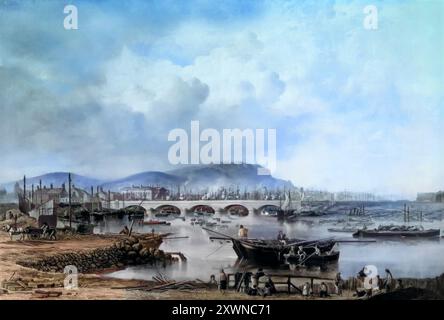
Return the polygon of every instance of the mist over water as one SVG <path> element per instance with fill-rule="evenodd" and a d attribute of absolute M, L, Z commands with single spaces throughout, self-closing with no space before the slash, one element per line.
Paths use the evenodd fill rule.
<path fill-rule="evenodd" d="M 340 253 L 339 263 L 328 266 L 327 271 L 321 271 L 317 268 L 289 270 L 272 270 L 265 268 L 267 272 L 298 273 L 332 276 L 339 271 L 345 277 L 353 276 L 366 265 L 376 265 L 380 274 L 384 274 L 384 269 L 389 268 L 395 277 L 410 277 L 421 278 L 438 276 L 444 272 L 444 241 L 438 239 L 406 240 L 380 240 L 370 243 L 341 243 L 336 245 Z M 160 273 L 176 280 L 195 279 L 208 280 L 211 274 L 217 275 L 221 267 L 230 274 L 239 270 L 235 265 L 237 258 L 230 242 L 209 239 L 212 234 L 204 230 L 198 225 L 191 225 L 191 216 L 184 219 L 170 219 L 171 226 L 148 226 L 135 223 L 133 228 L 135 232 L 170 232 L 177 236 L 186 236 L 190 238 L 165 240 L 160 249 L 169 252 L 183 252 L 188 260 L 169 266 L 134 266 L 108 275 L 112 277 L 151 280 L 153 275 Z M 350 233 L 330 233 L 327 228 L 343 226 L 336 221 L 348 221 L 349 217 L 344 214 L 349 211 L 336 208 L 336 213 L 319 217 L 303 217 L 298 222 L 288 223 L 279 222 L 274 218 L 251 214 L 246 217 L 233 217 L 226 214 L 216 214 L 215 217 L 219 217 L 223 220 L 231 220 L 227 228 L 215 228 L 216 231 L 235 236 L 241 223 L 249 229 L 249 238 L 275 239 L 281 229 L 289 238 L 310 239 L 331 238 L 349 240 L 354 239 Z M 444 204 L 427 204 L 411 203 L 412 215 L 410 225 L 422 225 L 426 228 L 442 228 L 440 216 L 444 213 Z M 374 223 L 368 228 L 374 228 L 381 224 L 403 224 L 402 203 L 388 203 L 366 208 L 366 216 L 371 216 Z M 130 225 L 126 218 L 121 220 L 113 219 L 102 222 L 95 229 L 96 233 L 118 232 L 124 224 Z M 415 213 L 423 211 L 423 222 L 415 221 Z M 246 269 L 257 270 L 256 266 L 250 266 Z"/>

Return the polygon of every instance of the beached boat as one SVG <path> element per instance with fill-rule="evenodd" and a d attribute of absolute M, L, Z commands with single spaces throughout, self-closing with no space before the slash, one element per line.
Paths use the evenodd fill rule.
<path fill-rule="evenodd" d="M 331 252 L 337 241 L 330 239 L 313 240 L 289 239 L 284 241 L 280 240 L 245 239 L 237 239 L 209 229 L 204 228 L 202 229 L 224 236 L 222 237 L 212 237 L 209 239 L 218 240 L 228 240 L 233 242 L 233 248 L 239 259 L 251 261 L 263 265 L 278 265 L 287 263 L 286 258 L 296 252 L 303 253 L 307 259 L 303 263 L 306 265 L 315 265 L 318 263 L 322 264 L 328 260 L 335 261 L 340 257 L 334 255 L 328 258 L 321 258 L 316 256 L 321 256 L 326 255 Z"/>
<path fill-rule="evenodd" d="M 316 264 L 316 261 L 321 262 L 321 260 L 317 259 L 315 251 L 319 250 L 320 255 L 324 254 L 331 251 L 335 245 L 335 241 L 328 241 L 306 240 L 294 239 L 283 242 L 276 240 L 264 240 L 250 239 L 244 240 L 236 239 L 232 239 L 234 250 L 240 259 L 250 260 L 261 264 L 270 265 L 282 264 L 286 262 L 286 255 L 291 254 L 292 251 L 298 251 L 300 248 L 308 259 L 304 262 L 307 264 L 312 263 Z"/>
<path fill-rule="evenodd" d="M 395 238 L 397 237 L 402 238 L 406 237 L 413 238 L 431 238 L 440 236 L 440 229 L 424 229 L 423 227 L 403 226 L 398 226 L 391 225 L 387 226 L 380 226 L 376 229 L 361 229 L 357 231 L 352 235 L 355 237 L 386 237 Z"/>

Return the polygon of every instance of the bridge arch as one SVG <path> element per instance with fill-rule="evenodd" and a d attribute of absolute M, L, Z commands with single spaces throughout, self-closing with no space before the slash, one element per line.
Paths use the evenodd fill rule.
<path fill-rule="evenodd" d="M 191 213 L 197 212 L 200 213 L 209 213 L 213 214 L 215 213 L 215 209 L 209 205 L 199 204 L 190 208 L 189 211 Z"/>
<path fill-rule="evenodd" d="M 122 210 L 125 210 L 127 212 L 141 212 L 146 213 L 146 208 L 142 207 L 144 206 L 136 205 L 131 205 L 126 207 Z"/>
<path fill-rule="evenodd" d="M 163 213 L 168 213 L 172 214 L 179 215 L 181 214 L 181 210 L 179 207 L 169 204 L 164 204 L 155 208 L 155 212 L 158 213 L 165 214 Z"/>
<path fill-rule="evenodd" d="M 280 207 L 272 204 L 265 204 L 256 209 L 256 214 L 267 216 L 272 216 L 277 215 L 277 211 L 281 208 Z"/>
<path fill-rule="evenodd" d="M 248 208 L 242 205 L 238 204 L 233 204 L 226 206 L 224 209 L 225 212 L 234 215 L 242 216 L 246 216 L 250 213 L 249 212 Z"/>

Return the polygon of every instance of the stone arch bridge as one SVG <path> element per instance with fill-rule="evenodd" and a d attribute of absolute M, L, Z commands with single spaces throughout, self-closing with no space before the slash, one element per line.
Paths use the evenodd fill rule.
<path fill-rule="evenodd" d="M 158 211 L 164 208 L 170 207 L 171 208 L 177 208 L 180 212 L 181 216 L 188 212 L 192 212 L 198 208 L 200 209 L 204 208 L 210 212 L 213 210 L 217 213 L 224 213 L 231 208 L 242 207 L 248 210 L 248 214 L 258 212 L 267 206 L 272 206 L 279 207 L 281 203 L 279 200 L 206 200 L 186 201 L 188 200 L 180 201 L 172 201 L 167 200 L 163 201 L 113 201 L 111 204 L 111 208 L 118 209 L 124 208 L 135 205 L 139 205 L 146 209 L 149 212 Z"/>

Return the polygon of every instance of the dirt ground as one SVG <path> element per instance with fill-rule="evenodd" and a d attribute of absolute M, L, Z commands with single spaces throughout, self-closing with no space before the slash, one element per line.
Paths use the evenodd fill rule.
<path fill-rule="evenodd" d="M 100 235 L 78 236 L 67 239 L 55 241 L 40 240 L 26 241 L 11 241 L 8 233 L 0 231 L 0 281 L 21 279 L 25 282 L 30 279 L 40 282 L 55 283 L 63 284 L 65 274 L 42 272 L 17 265 L 15 261 L 26 259 L 37 259 L 49 255 L 65 252 L 78 252 L 82 250 L 88 250 L 112 245 L 120 236 L 106 236 Z M 195 290 L 187 292 L 173 290 L 165 292 L 145 292 L 137 290 L 114 289 L 128 286 L 155 285 L 154 281 L 126 280 L 109 278 L 104 275 L 109 269 L 100 274 L 85 274 L 79 275 L 79 288 L 75 290 L 67 290 L 61 287 L 39 289 L 45 291 L 55 291 L 62 292 L 61 296 L 54 298 L 45 297 L 44 299 L 85 299 L 89 300 L 126 299 L 146 299 L 150 300 L 169 299 L 189 300 L 226 299 L 230 300 L 253 299 L 263 300 L 263 297 L 252 297 L 245 294 L 229 291 L 222 293 L 217 290 Z M 10 291 L 6 293 L 0 294 L 0 300 L 43 299 L 32 291 Z M 279 294 L 265 299 L 305 299 L 298 295 Z M 351 293 L 345 293 L 342 297 L 334 296 L 327 299 L 352 299 Z"/>
<path fill-rule="evenodd" d="M 117 236 L 83 236 L 68 240 L 50 241 L 11 241 L 7 232 L 0 232 L 0 282 L 11 278 L 16 279 L 20 278 L 25 280 L 32 279 L 40 281 L 56 282 L 63 283 L 64 274 L 42 272 L 32 269 L 22 267 L 16 264 L 17 260 L 40 258 L 49 255 L 65 252 L 78 252 L 82 250 L 88 250 L 111 245 L 117 238 Z M 109 289 L 113 287 L 134 286 L 145 284 L 146 282 L 135 280 L 127 280 L 111 279 L 99 274 L 79 275 L 79 290 L 66 290 L 62 288 L 40 289 L 47 291 L 61 291 L 62 295 L 58 299 L 125 299 L 129 298 L 127 290 Z M 34 299 L 33 291 L 19 292 L 11 292 L 4 294 L 0 294 L 0 299 Z"/>

